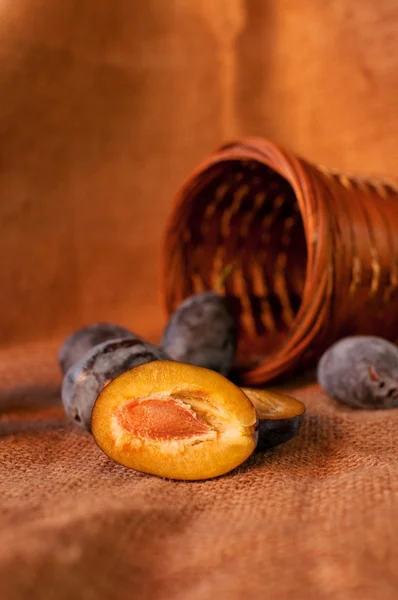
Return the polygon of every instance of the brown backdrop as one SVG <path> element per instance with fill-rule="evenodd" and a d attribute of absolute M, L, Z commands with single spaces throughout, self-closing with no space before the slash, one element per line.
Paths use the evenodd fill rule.
<path fill-rule="evenodd" d="M 0 346 L 0 510 L 0 586 L 3 599 L 133 598 L 206 600 L 212 596 L 234 600 L 239 598 L 396 599 L 398 560 L 394 532 L 397 509 L 396 412 L 358 413 L 336 406 L 313 385 L 296 388 L 296 394 L 307 402 L 309 415 L 299 438 L 265 456 L 256 456 L 240 471 L 222 479 L 201 484 L 178 484 L 138 475 L 110 463 L 87 436 L 66 423 L 59 402 L 56 342 L 78 325 L 99 319 L 116 320 L 156 340 L 163 321 L 158 295 L 158 266 L 161 236 L 176 188 L 200 159 L 227 138 L 243 135 L 264 135 L 317 162 L 344 169 L 397 175 L 398 5 L 394 0 L 365 1 L 281 0 L 95 0 L 5 0 L 0 3 Z"/>
<path fill-rule="evenodd" d="M 160 239 L 175 190 L 195 164 L 224 140 L 239 135 L 264 135 L 315 161 L 344 169 L 397 174 L 398 114 L 396 108 L 398 85 L 398 5 L 392 0 L 354 2 L 231 0 L 153 0 L 137 1 L 5 0 L 0 7 L 0 123 L 1 131 L 0 192 L 0 257 L 0 306 L 1 344 L 59 336 L 82 323 L 104 318 L 117 320 L 141 330 L 147 322 L 154 337 L 163 323 L 157 291 Z"/>

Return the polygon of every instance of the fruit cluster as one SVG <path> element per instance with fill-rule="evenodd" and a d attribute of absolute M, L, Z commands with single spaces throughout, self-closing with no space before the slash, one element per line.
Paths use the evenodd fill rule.
<path fill-rule="evenodd" d="M 248 458 L 254 450 L 265 450 L 289 440 L 299 431 L 306 407 L 294 398 L 265 390 L 241 389 L 227 378 L 231 373 L 235 356 L 237 338 L 236 325 L 228 310 L 223 297 L 214 292 L 205 292 L 186 299 L 169 319 L 160 347 L 154 346 L 125 328 L 106 323 L 100 323 L 82 328 L 67 338 L 59 352 L 59 361 L 64 374 L 62 397 L 65 410 L 69 418 L 92 433 L 97 444 L 110 458 L 130 468 L 168 478 L 190 480 L 208 479 L 229 472 Z"/>

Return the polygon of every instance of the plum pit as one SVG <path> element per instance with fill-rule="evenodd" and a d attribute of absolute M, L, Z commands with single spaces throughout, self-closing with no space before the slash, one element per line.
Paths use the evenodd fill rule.
<path fill-rule="evenodd" d="M 120 406 L 117 411 L 116 416 L 118 423 L 125 431 L 134 436 L 149 441 L 158 441 L 181 440 L 205 435 L 211 432 L 212 428 L 199 417 L 192 408 L 180 400 L 171 396 L 164 398 L 156 397 L 132 400 Z"/>

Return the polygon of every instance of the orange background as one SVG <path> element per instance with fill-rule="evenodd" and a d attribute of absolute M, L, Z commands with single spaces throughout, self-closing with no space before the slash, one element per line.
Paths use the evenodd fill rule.
<path fill-rule="evenodd" d="M 111 319 L 156 339 L 164 321 L 158 290 L 162 234 L 175 191 L 193 167 L 224 140 L 241 135 L 263 135 L 312 160 L 342 169 L 378 174 L 397 174 L 398 6 L 394 0 L 371 1 L 275 0 L 133 0 L 108 1 L 3 0 L 0 4 L 0 129 L 1 133 L 0 196 L 0 344 L 61 337 L 85 322 Z"/>

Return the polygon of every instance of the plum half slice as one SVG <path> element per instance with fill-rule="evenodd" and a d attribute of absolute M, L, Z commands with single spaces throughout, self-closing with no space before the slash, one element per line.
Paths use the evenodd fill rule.
<path fill-rule="evenodd" d="M 268 390 L 264 390 L 248 388 L 242 388 L 256 409 L 259 419 L 259 434 L 257 450 L 263 451 L 288 441 L 296 435 L 299 431 L 303 421 L 306 408 L 302 402 L 291 396 Z"/>
<path fill-rule="evenodd" d="M 201 480 L 216 477 L 229 472 L 242 463 L 250 456 L 256 447 L 258 418 L 254 407 L 244 392 L 219 373 L 205 368 L 178 362 L 160 360 L 138 366 L 118 376 L 105 386 L 95 402 L 92 414 L 92 432 L 96 442 L 103 452 L 118 463 L 136 470 L 167 478 L 186 480 Z"/>

